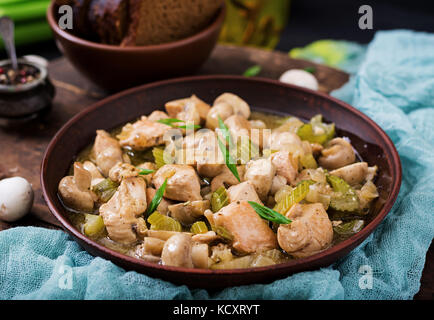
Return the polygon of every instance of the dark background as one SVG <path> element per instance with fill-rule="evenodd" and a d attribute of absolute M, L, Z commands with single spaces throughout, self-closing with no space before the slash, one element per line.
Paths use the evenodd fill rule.
<path fill-rule="evenodd" d="M 280 42 L 276 49 L 284 51 L 288 51 L 294 47 L 304 46 L 316 40 L 323 39 L 334 39 L 354 41 L 361 43 L 368 43 L 373 37 L 377 30 L 403 29 L 410 29 L 429 32 L 434 32 L 434 1 L 430 0 L 359 1 L 355 0 L 291 0 L 288 24 L 282 33 Z M 46 42 L 18 48 L 18 55 L 33 54 L 38 54 L 50 59 L 55 58 L 61 55 L 53 40 Z M 373 30 L 360 30 L 358 26 L 360 15 L 357 9 L 364 4 L 369 4 L 373 9 Z M 5 52 L 1 52 L 0 57 L 6 57 Z"/>

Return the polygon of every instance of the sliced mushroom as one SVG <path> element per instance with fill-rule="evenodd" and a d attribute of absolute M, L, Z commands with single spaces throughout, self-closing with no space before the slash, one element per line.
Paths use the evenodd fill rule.
<path fill-rule="evenodd" d="M 165 243 L 165 241 L 161 240 L 161 239 L 149 237 L 145 237 L 142 244 L 143 248 L 145 252 L 155 256 L 161 256 L 162 251 Z"/>
<path fill-rule="evenodd" d="M 76 210 L 90 212 L 93 210 L 95 197 L 90 190 L 91 184 L 91 173 L 85 169 L 81 163 L 75 161 L 74 166 L 74 176 L 67 176 L 62 179 L 59 184 L 58 189 L 62 199 L 65 205 L 71 208 Z"/>
<path fill-rule="evenodd" d="M 209 249 L 207 244 L 199 243 L 194 243 L 192 247 L 192 261 L 195 268 L 199 268 L 206 269 L 209 267 Z"/>
<path fill-rule="evenodd" d="M 163 265 L 181 267 L 189 268 L 193 268 L 192 251 L 192 244 L 191 236 L 184 233 L 180 233 L 173 236 L 166 241 L 163 248 L 161 256 L 162 263 Z"/>
<path fill-rule="evenodd" d="M 355 159 L 355 154 L 351 144 L 342 138 L 333 138 L 326 146 L 326 148 L 321 151 L 321 156 L 318 160 L 320 166 L 330 170 L 337 169 L 350 164 L 354 163 Z"/>
<path fill-rule="evenodd" d="M 217 235 L 214 231 L 208 231 L 208 232 L 200 234 L 196 234 L 192 236 L 192 240 L 195 242 L 209 244 L 213 242 L 221 239 L 221 237 Z"/>
<path fill-rule="evenodd" d="M 83 164 L 84 169 L 85 169 L 90 172 L 91 176 L 91 185 L 92 187 L 102 181 L 104 178 L 94 163 L 90 161 L 85 161 Z"/>
<path fill-rule="evenodd" d="M 184 225 L 189 225 L 195 222 L 199 218 L 203 216 L 205 210 L 210 208 L 210 200 L 198 200 L 196 201 L 190 201 L 186 202 L 168 206 L 168 208 L 170 215 Z"/>
<path fill-rule="evenodd" d="M 217 97 L 212 105 L 216 105 L 221 103 L 225 103 L 231 106 L 232 106 L 235 115 L 240 115 L 247 119 L 249 118 L 251 113 L 249 105 L 242 99 L 238 96 L 234 94 L 230 93 L 224 93 Z"/>
<path fill-rule="evenodd" d="M 329 174 L 337 176 L 343 179 L 348 183 L 351 185 L 359 184 L 363 182 L 366 178 L 368 171 L 368 164 L 365 162 L 360 162 L 352 164 L 351 164 L 332 171 Z"/>

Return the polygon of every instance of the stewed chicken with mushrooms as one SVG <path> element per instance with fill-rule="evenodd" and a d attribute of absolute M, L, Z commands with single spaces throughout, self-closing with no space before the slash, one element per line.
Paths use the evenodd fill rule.
<path fill-rule="evenodd" d="M 114 250 L 139 259 L 164 265 L 191 268 L 227 269 L 266 266 L 311 256 L 328 248 L 358 232 L 363 228 L 372 203 L 379 195 L 375 183 L 377 168 L 363 161 L 346 136 L 336 136 L 334 123 L 325 123 L 320 114 L 305 122 L 294 117 L 284 117 L 253 112 L 247 102 L 232 93 L 223 93 L 210 105 L 195 95 L 170 101 L 165 104 L 165 111 L 157 110 L 110 132 L 97 129 L 94 142 L 79 154 L 68 175 L 59 182 L 58 193 L 74 224 L 85 235 Z"/>

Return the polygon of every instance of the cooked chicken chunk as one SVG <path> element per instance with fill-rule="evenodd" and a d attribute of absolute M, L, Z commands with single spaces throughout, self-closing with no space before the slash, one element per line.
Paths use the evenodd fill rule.
<path fill-rule="evenodd" d="M 207 115 L 206 122 L 206 128 L 213 130 L 219 127 L 219 121 L 218 119 L 219 117 L 224 121 L 232 115 L 234 114 L 234 110 L 232 106 L 226 103 L 218 103 L 220 104 L 215 104 L 210 110 Z"/>
<path fill-rule="evenodd" d="M 143 176 L 148 186 L 149 184 L 150 186 L 153 177 L 156 171 L 157 171 L 157 167 L 155 163 L 149 162 L 145 162 L 138 165 L 137 164 L 137 169 L 138 167 L 139 171 L 143 169 L 152 170 L 155 172 L 144 175 Z"/>
<path fill-rule="evenodd" d="M 210 208 L 210 200 L 198 200 L 196 201 L 188 201 L 188 202 L 171 205 L 168 207 L 170 214 L 170 216 L 174 218 L 184 225 L 189 225 L 193 223 L 201 217 L 203 216 L 205 210 Z"/>
<path fill-rule="evenodd" d="M 326 148 L 321 151 L 321 156 L 318 160 L 320 166 L 330 170 L 337 169 L 344 166 L 351 164 L 355 162 L 355 154 L 351 144 L 342 138 L 333 138 L 326 146 Z"/>
<path fill-rule="evenodd" d="M 242 116 L 240 115 L 233 115 L 224 120 L 224 123 L 228 128 L 235 144 L 239 139 L 239 137 L 245 136 L 250 137 L 251 126 L 248 120 Z"/>
<path fill-rule="evenodd" d="M 200 99 L 195 95 L 193 95 L 189 98 L 187 98 L 170 101 L 165 104 L 165 107 L 167 112 L 171 118 L 175 118 L 183 120 L 191 120 L 196 119 L 192 117 L 195 113 L 199 116 L 197 124 L 206 120 L 207 115 L 211 107 L 206 103 Z M 185 115 L 186 115 L 190 115 L 185 119 Z"/>
<path fill-rule="evenodd" d="M 130 244 L 135 243 L 138 239 L 137 226 L 140 222 L 139 218 L 146 209 L 147 208 L 146 189 L 146 183 L 141 177 L 131 177 L 123 179 L 118 189 L 109 201 L 101 206 L 99 210 L 110 238 L 115 241 L 124 244 Z"/>
<path fill-rule="evenodd" d="M 287 185 L 287 180 L 285 177 L 278 175 L 277 175 L 273 177 L 272 183 L 270 191 L 270 195 L 274 195 L 273 196 L 280 190 Z"/>
<path fill-rule="evenodd" d="M 193 268 L 192 251 L 192 246 L 193 244 L 190 236 L 184 233 L 179 233 L 169 238 L 165 243 L 162 252 L 161 257 L 163 265 L 181 267 L 189 268 Z"/>
<path fill-rule="evenodd" d="M 132 124 L 130 123 L 124 126 L 121 132 L 117 137 L 119 140 L 121 146 L 128 146 L 136 150 L 142 150 L 146 148 L 158 145 L 164 143 L 164 136 L 171 128 L 170 126 L 157 122 L 150 121 L 146 117 L 142 117 L 141 119 Z"/>
<path fill-rule="evenodd" d="M 290 255 L 296 258 L 301 258 L 313 255 L 325 249 L 331 244 L 333 237 L 333 231 L 332 224 L 328 217 L 327 213 L 324 209 L 323 205 L 319 203 L 313 204 L 296 204 L 288 211 L 286 215 L 292 222 L 289 224 L 283 224 L 279 226 L 277 236 L 280 247 Z"/>
<path fill-rule="evenodd" d="M 271 188 L 273 178 L 276 173 L 276 169 L 272 162 L 270 158 L 254 160 L 249 161 L 246 166 L 246 171 L 243 179 L 250 181 L 253 185 L 259 197 L 263 201 L 265 201 L 269 192 Z"/>
<path fill-rule="evenodd" d="M 188 165 L 168 164 L 160 168 L 155 174 L 153 178 L 153 183 L 157 189 L 163 184 L 167 177 L 167 184 L 164 195 L 166 198 L 179 201 L 187 201 L 202 200 L 202 197 L 200 193 L 200 180 L 194 168 Z"/>
<path fill-rule="evenodd" d="M 173 204 L 173 201 L 166 199 L 163 197 L 160 202 L 157 208 L 157 211 L 162 214 L 164 215 L 168 215 L 169 210 L 169 206 Z M 150 203 L 154 197 L 156 193 L 156 189 L 152 188 L 153 187 L 149 187 L 146 189 L 147 203 Z"/>
<path fill-rule="evenodd" d="M 160 120 L 169 118 L 169 116 L 164 112 L 159 110 L 155 110 L 146 118 L 150 121 L 151 121 L 155 122 Z"/>
<path fill-rule="evenodd" d="M 295 181 L 298 171 L 298 161 L 292 155 L 292 154 L 287 151 L 279 151 L 271 155 L 272 162 L 276 169 L 277 175 L 283 176 L 289 183 L 293 185 Z"/>
<path fill-rule="evenodd" d="M 276 236 L 269 227 L 266 221 L 262 219 L 248 203 L 247 201 L 236 201 L 224 207 L 218 212 L 214 214 L 213 218 L 216 228 L 220 226 L 226 229 L 233 237 L 233 248 L 242 253 L 252 253 L 267 249 L 272 249 L 277 248 Z"/>
<path fill-rule="evenodd" d="M 113 181 L 117 182 L 121 182 L 122 179 L 130 177 L 135 177 L 139 175 L 139 170 L 134 166 L 128 163 L 125 163 L 119 162 L 109 170 L 109 178 Z"/>
<path fill-rule="evenodd" d="M 261 200 L 260 200 L 253 184 L 249 181 L 246 181 L 239 184 L 230 187 L 227 191 L 230 203 L 243 200 L 246 201 L 253 201 L 262 204 Z"/>
<path fill-rule="evenodd" d="M 332 171 L 329 174 L 337 176 L 343 179 L 348 183 L 351 185 L 359 184 L 361 183 L 365 180 L 368 173 L 368 164 L 365 162 L 360 162 L 352 164 L 351 164 Z"/>
<path fill-rule="evenodd" d="M 223 186 L 225 187 L 235 185 L 240 183 L 234 175 L 227 167 L 225 164 L 220 174 L 213 178 L 211 182 L 211 191 L 213 192 L 219 188 L 219 187 Z M 243 181 L 243 177 L 245 172 L 245 165 L 241 165 L 236 167 L 241 181 Z"/>
<path fill-rule="evenodd" d="M 97 134 L 94 145 L 91 152 L 90 156 L 92 160 L 99 168 L 101 172 L 104 176 L 108 176 L 109 171 L 116 163 L 120 162 L 124 162 L 121 148 L 119 142 L 115 139 L 110 136 L 110 134 L 103 130 L 97 130 Z"/>
<path fill-rule="evenodd" d="M 75 161 L 74 166 L 74 176 L 67 176 L 62 179 L 59 184 L 58 189 L 64 203 L 68 207 L 76 210 L 90 212 L 93 210 L 94 204 L 94 196 L 90 190 L 91 184 L 91 173 L 85 169 L 81 163 Z"/>

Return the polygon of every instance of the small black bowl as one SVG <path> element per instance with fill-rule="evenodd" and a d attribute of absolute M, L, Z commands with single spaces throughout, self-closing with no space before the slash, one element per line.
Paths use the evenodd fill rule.
<path fill-rule="evenodd" d="M 18 60 L 18 65 L 21 66 L 26 65 L 35 68 L 39 71 L 39 76 L 34 80 L 28 83 L 15 85 L 4 85 L 0 84 L 0 118 L 11 120 L 19 120 L 33 118 L 40 114 L 45 112 L 50 109 L 52 100 L 55 94 L 55 89 L 48 77 L 47 67 L 42 63 L 38 63 L 36 59 L 29 59 L 23 58 Z M 0 63 L 0 68 L 11 65 L 11 60 L 2 60 Z"/>

